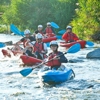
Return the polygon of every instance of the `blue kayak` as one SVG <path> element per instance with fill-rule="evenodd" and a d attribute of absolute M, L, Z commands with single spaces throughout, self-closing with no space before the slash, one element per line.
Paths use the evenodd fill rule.
<path fill-rule="evenodd" d="M 72 69 L 71 68 L 69 69 L 65 67 L 66 68 L 62 71 L 63 70 L 50 70 L 44 71 L 40 70 L 38 73 L 38 75 L 40 79 L 43 83 L 49 83 L 47 84 L 54 83 L 61 83 L 66 81 L 72 78 L 72 76 L 76 76 L 75 75 Z"/>

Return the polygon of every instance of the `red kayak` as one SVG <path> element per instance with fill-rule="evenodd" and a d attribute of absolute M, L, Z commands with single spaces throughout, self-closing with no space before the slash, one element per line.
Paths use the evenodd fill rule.
<path fill-rule="evenodd" d="M 79 43 L 81 46 L 81 48 L 85 48 L 86 42 L 87 41 L 81 40 L 79 41 L 68 43 L 64 42 L 60 42 L 60 46 L 63 47 L 64 47 L 68 48 L 77 43 Z"/>
<path fill-rule="evenodd" d="M 23 55 L 19 57 L 21 58 L 21 59 L 24 64 L 29 65 L 35 65 L 37 63 L 42 63 L 42 60 L 32 57 L 24 55 Z"/>
<path fill-rule="evenodd" d="M 44 43 L 51 42 L 53 40 L 57 40 L 56 36 L 54 37 L 44 38 L 43 41 Z"/>

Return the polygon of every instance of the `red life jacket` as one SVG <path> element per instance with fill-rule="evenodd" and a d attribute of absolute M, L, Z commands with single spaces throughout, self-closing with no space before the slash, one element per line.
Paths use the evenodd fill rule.
<path fill-rule="evenodd" d="M 39 52 L 44 51 L 44 43 L 43 42 L 41 43 L 37 43 L 37 41 L 34 45 L 33 50 L 34 52 L 38 51 Z"/>
<path fill-rule="evenodd" d="M 68 41 L 74 40 L 74 34 L 72 33 L 67 33 L 68 39 Z"/>
<path fill-rule="evenodd" d="M 57 60 L 53 59 L 55 60 L 51 60 L 51 59 L 52 59 L 56 56 L 57 56 L 59 52 L 58 52 L 55 54 L 51 53 L 49 57 L 48 56 L 48 60 L 50 60 L 47 65 L 52 67 L 55 66 L 60 66 L 62 64 L 58 61 L 60 60 Z"/>
<path fill-rule="evenodd" d="M 51 33 L 53 33 L 53 32 L 51 27 L 47 27 L 46 30 L 46 34 L 48 37 L 52 37 L 56 35 Z"/>
<path fill-rule="evenodd" d="M 73 33 L 67 33 L 67 32 L 63 34 L 62 38 L 67 42 L 73 42 L 79 40 L 77 36 Z"/>

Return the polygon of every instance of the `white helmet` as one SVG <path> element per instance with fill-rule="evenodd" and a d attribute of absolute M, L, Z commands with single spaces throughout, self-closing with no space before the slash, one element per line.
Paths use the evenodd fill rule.
<path fill-rule="evenodd" d="M 42 28 L 43 26 L 42 25 L 38 25 L 38 28 Z"/>
<path fill-rule="evenodd" d="M 53 45 L 57 45 L 58 47 L 58 43 L 57 42 L 53 40 L 53 41 L 50 42 L 50 46 Z"/>
<path fill-rule="evenodd" d="M 36 39 L 44 38 L 43 37 L 41 33 L 37 33 L 39 34 L 36 34 Z"/>
<path fill-rule="evenodd" d="M 47 25 L 51 25 L 50 21 L 49 23 L 48 21 Z"/>
<path fill-rule="evenodd" d="M 67 26 L 66 30 L 67 29 L 72 29 L 72 27 L 71 26 Z"/>
<path fill-rule="evenodd" d="M 26 29 L 24 32 L 25 36 L 27 34 L 30 34 L 30 30 Z"/>

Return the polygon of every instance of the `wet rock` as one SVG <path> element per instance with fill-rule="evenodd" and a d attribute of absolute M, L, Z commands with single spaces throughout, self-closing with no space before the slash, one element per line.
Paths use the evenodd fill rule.
<path fill-rule="evenodd" d="M 85 62 L 82 60 L 76 59 L 72 59 L 67 62 L 71 63 L 75 63 L 80 62 Z"/>
<path fill-rule="evenodd" d="M 95 49 L 94 51 L 88 53 L 86 57 L 86 58 L 93 59 L 100 59 L 100 48 L 97 48 L 99 49 Z"/>

